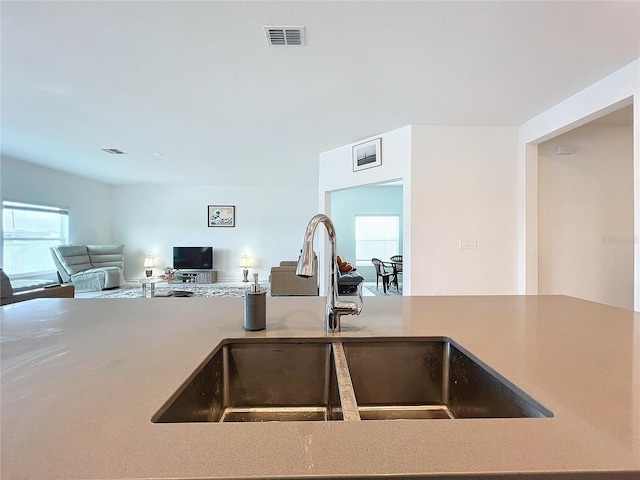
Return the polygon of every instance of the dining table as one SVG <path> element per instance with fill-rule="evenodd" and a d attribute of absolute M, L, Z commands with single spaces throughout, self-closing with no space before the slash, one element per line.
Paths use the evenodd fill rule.
<path fill-rule="evenodd" d="M 391 283 L 395 285 L 397 289 L 399 289 L 399 285 L 398 274 L 401 274 L 403 270 L 403 262 L 401 261 L 390 260 L 388 262 L 384 262 L 385 266 L 390 266 L 393 270 L 393 275 Z"/>

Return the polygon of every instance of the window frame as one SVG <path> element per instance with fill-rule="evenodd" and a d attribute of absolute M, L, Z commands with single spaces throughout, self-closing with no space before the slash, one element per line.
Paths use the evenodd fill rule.
<path fill-rule="evenodd" d="M 358 258 L 358 245 L 360 241 L 377 241 L 379 242 L 394 241 L 396 246 L 394 254 L 401 254 L 401 215 L 397 214 L 379 214 L 375 213 L 373 214 L 356 214 L 354 219 L 355 225 L 354 245 L 355 247 L 355 258 L 354 262 L 356 267 L 371 266 L 371 258 Z M 395 239 L 391 240 L 383 239 L 358 240 L 358 232 L 359 231 L 358 224 L 360 218 L 373 218 L 371 217 L 380 218 L 394 218 L 396 221 L 396 232 Z M 381 258 L 385 255 L 381 255 L 376 257 L 383 261 L 389 261 L 389 258 Z"/>
<path fill-rule="evenodd" d="M 3 270 L 5 270 L 6 262 L 6 245 L 14 240 L 27 241 L 34 241 L 35 242 L 44 240 L 57 241 L 57 245 L 68 243 L 69 239 L 69 218 L 70 214 L 68 208 L 46 205 L 8 200 L 2 200 L 2 260 Z M 55 214 L 59 215 L 60 225 L 60 230 L 57 232 L 59 237 L 48 237 L 28 235 L 18 237 L 14 236 L 10 237 L 6 236 L 7 231 L 5 223 L 5 210 L 8 209 L 15 211 L 36 212 Z M 51 274 L 56 272 L 55 264 L 51 258 L 51 268 L 44 270 L 21 272 L 6 272 L 13 278 L 27 278 L 39 275 Z M 55 243 L 51 242 L 52 246 Z"/>

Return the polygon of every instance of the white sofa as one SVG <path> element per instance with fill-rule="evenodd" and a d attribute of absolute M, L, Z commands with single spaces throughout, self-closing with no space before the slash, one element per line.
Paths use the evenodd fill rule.
<path fill-rule="evenodd" d="M 96 291 L 119 287 L 125 284 L 124 275 L 124 259 L 125 249 L 124 245 L 61 245 L 50 248 L 61 282 L 66 283 L 71 282 L 79 292 Z"/>

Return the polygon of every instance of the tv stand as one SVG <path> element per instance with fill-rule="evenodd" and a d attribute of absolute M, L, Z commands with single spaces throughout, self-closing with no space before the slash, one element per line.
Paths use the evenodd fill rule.
<path fill-rule="evenodd" d="M 213 270 L 179 270 L 177 276 L 176 280 L 174 280 L 170 283 L 194 283 L 201 284 L 212 283 L 216 283 L 217 279 L 217 271 Z"/>

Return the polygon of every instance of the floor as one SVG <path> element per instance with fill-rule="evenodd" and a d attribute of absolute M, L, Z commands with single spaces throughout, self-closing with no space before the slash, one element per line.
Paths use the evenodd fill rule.
<path fill-rule="evenodd" d="M 386 295 L 383 291 L 382 283 L 380 282 L 376 290 L 376 282 L 364 282 L 363 296 L 402 296 L 402 282 L 400 281 L 399 290 L 394 286 L 390 286 L 387 290 Z"/>

